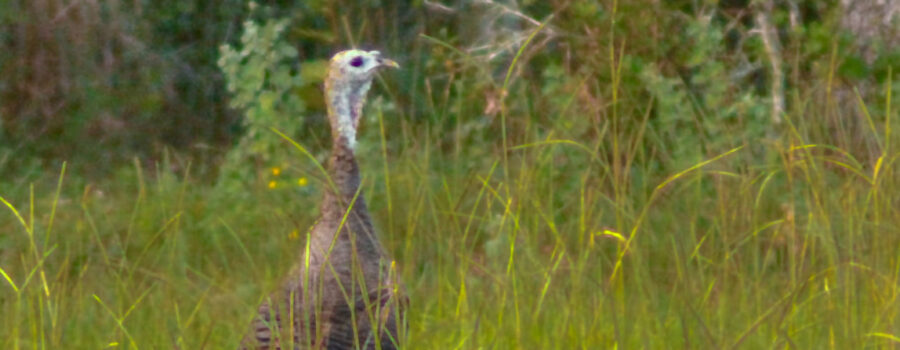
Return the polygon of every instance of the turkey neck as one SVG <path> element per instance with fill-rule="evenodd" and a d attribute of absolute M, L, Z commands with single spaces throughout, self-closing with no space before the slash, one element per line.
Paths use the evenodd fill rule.
<path fill-rule="evenodd" d="M 365 101 L 365 97 L 370 85 L 369 83 L 355 84 L 346 84 L 350 86 L 333 86 L 326 80 L 326 87 L 329 119 L 331 123 L 333 140 L 332 151 L 329 161 L 329 174 L 335 187 L 326 188 L 322 211 L 323 219 L 340 221 L 351 202 L 353 203 L 350 216 L 349 227 L 354 230 L 368 229 L 368 227 L 353 227 L 360 224 L 368 226 L 370 221 L 362 193 L 359 194 L 354 202 L 353 198 L 360 189 L 360 174 L 358 165 L 355 155 L 356 131 Z"/>
<path fill-rule="evenodd" d="M 334 140 L 332 152 L 328 163 L 329 173 L 334 185 L 334 188 L 327 188 L 325 192 L 325 203 L 332 208 L 338 209 L 338 213 L 332 213 L 343 217 L 343 212 L 350 203 L 353 202 L 353 198 L 359 190 L 360 184 L 360 176 L 358 164 L 352 149 L 345 138 L 341 137 Z M 360 193 L 353 205 L 353 211 L 357 211 L 360 204 L 364 205 L 363 195 Z"/>

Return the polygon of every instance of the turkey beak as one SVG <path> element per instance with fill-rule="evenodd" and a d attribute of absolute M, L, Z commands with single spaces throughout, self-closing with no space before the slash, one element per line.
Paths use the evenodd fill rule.
<path fill-rule="evenodd" d="M 378 58 L 378 61 L 381 66 L 391 67 L 394 68 L 399 69 L 399 66 L 400 67 L 398 63 L 390 59 L 384 58 Z"/>

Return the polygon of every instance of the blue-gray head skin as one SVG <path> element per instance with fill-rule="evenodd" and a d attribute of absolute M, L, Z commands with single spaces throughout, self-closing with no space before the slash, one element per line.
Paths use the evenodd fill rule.
<path fill-rule="evenodd" d="M 347 50 L 335 54 L 331 59 L 327 76 L 325 82 L 325 92 L 329 118 L 332 128 L 332 132 L 335 142 L 344 142 L 351 150 L 355 148 L 356 132 L 366 96 L 376 72 L 384 67 L 400 68 L 395 61 L 382 57 L 379 51 Z"/>

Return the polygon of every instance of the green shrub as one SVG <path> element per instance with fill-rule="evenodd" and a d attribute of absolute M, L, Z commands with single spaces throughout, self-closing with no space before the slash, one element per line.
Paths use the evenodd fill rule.
<path fill-rule="evenodd" d="M 230 106 L 242 110 L 244 115 L 243 123 L 244 132 L 238 142 L 228 153 L 220 171 L 220 183 L 231 186 L 233 181 L 248 181 L 262 169 L 281 166 L 290 150 L 279 136 L 269 129 L 274 128 L 288 135 L 296 135 L 303 126 L 305 107 L 303 100 L 295 92 L 305 84 L 294 64 L 297 60 L 297 51 L 281 37 L 290 22 L 284 19 L 266 21 L 262 26 L 251 20 L 244 21 L 240 48 L 224 44 L 220 49 L 220 57 L 218 64 L 224 73 L 228 91 L 231 95 Z"/>

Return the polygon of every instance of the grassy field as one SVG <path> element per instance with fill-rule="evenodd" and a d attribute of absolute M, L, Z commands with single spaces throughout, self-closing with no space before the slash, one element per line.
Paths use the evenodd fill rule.
<path fill-rule="evenodd" d="M 885 95 L 877 104 L 832 99 L 834 65 L 811 71 L 803 84 L 790 88 L 784 122 L 768 124 L 761 135 L 744 132 L 750 122 L 730 120 L 719 128 L 700 131 L 691 125 L 709 122 L 714 115 L 689 116 L 686 124 L 658 123 L 667 105 L 660 95 L 628 93 L 639 75 L 621 53 L 626 44 L 613 38 L 596 53 L 596 66 L 584 78 L 572 72 L 551 90 L 547 76 L 520 75 L 528 60 L 496 63 L 506 74 L 497 80 L 496 113 L 470 106 L 484 104 L 484 95 L 459 88 L 483 79 L 464 57 L 452 62 L 463 66 L 454 78 L 427 78 L 411 93 L 429 117 L 418 121 L 396 108 L 397 88 L 382 81 L 372 92 L 358 146 L 367 199 L 382 240 L 394 257 L 411 299 L 405 345 L 410 349 L 798 348 L 803 349 L 896 348 L 900 343 L 900 160 L 897 107 L 891 105 L 892 80 L 874 87 Z M 98 183 L 72 172 L 90 164 L 56 164 L 29 178 L 0 180 L 0 347 L 7 349 L 63 349 L 134 348 L 226 349 L 236 347 L 262 299 L 275 287 L 301 253 L 306 234 L 316 218 L 324 178 L 312 159 L 283 139 L 276 146 L 291 156 L 283 164 L 259 168 L 238 187 L 218 186 L 193 175 L 207 170 L 176 153 L 167 153 L 151 167 L 138 160 Z M 298 138 L 296 142 L 322 160 L 328 142 Z M 696 140 L 678 145 L 697 157 L 681 156 L 665 140 Z M 436 49 L 451 45 L 424 37 L 421 44 Z M 427 68 L 415 65 L 404 67 L 414 77 Z"/>

